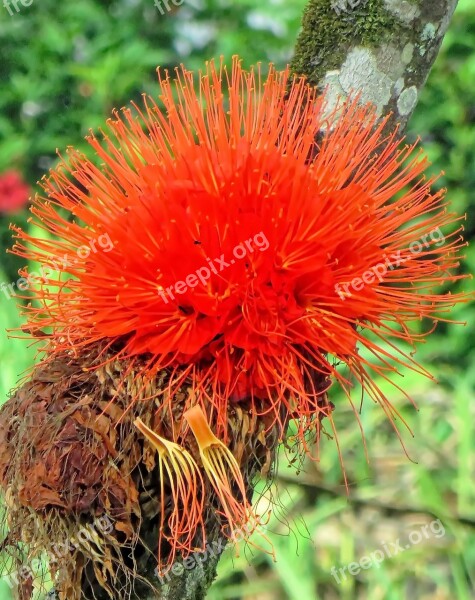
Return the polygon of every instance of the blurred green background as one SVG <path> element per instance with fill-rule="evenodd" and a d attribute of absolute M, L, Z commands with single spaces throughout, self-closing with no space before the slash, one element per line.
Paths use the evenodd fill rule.
<path fill-rule="evenodd" d="M 278 562 L 252 548 L 242 548 L 240 557 L 229 551 L 221 562 L 219 578 L 209 593 L 209 599 L 278 600 L 330 600 L 475 599 L 475 389 L 474 306 L 464 304 L 453 313 L 454 320 L 467 321 L 467 326 L 443 325 L 418 352 L 418 359 L 438 377 L 439 385 L 407 372 L 404 385 L 420 408 L 419 414 L 394 390 L 387 391 L 414 429 L 414 437 L 404 436 L 409 461 L 380 409 L 365 401 L 362 417 L 371 461 L 367 464 L 355 419 L 345 399 L 334 389 L 335 416 L 350 484 L 349 496 L 344 488 L 335 443 L 323 440 L 319 465 L 305 465 L 298 477 L 284 455 L 272 493 L 279 504 L 268 525 Z M 36 180 L 56 162 L 55 150 L 71 145 L 85 149 L 83 138 L 89 128 L 97 128 L 111 112 L 144 92 L 157 92 L 155 66 L 173 67 L 181 62 L 195 69 L 212 56 L 240 54 L 246 64 L 273 61 L 281 68 L 290 59 L 305 0 L 189 0 L 167 12 L 165 0 L 160 9 L 150 0 L 34 0 L 30 7 L 19 4 L 19 12 L 0 5 L 0 173 L 15 168 L 34 189 Z M 468 213 L 467 237 L 475 237 L 475 5 L 473 0 L 461 0 L 454 19 L 411 124 L 409 137 L 420 136 L 433 164 L 433 172 L 446 171 L 438 185 L 446 186 L 455 209 Z M 24 340 L 8 339 L 5 331 L 22 323 L 16 303 L 0 293 L 0 398 L 2 402 L 35 356 Z M 22 262 L 4 253 L 10 242 L 9 222 L 27 226 L 27 210 L 14 215 L 0 215 L 0 282 L 15 281 Z M 386 547 L 390 553 L 382 563 L 355 574 L 333 578 L 331 568 L 338 569 Z M 465 271 L 475 272 L 475 244 L 467 250 Z M 11 598 L 6 581 L 0 581 L 0 600 Z M 439 518 L 444 530 L 433 524 Z M 263 504 L 270 492 L 263 490 Z M 398 539 L 404 551 L 396 551 Z M 466 280 L 465 289 L 474 284 Z"/>

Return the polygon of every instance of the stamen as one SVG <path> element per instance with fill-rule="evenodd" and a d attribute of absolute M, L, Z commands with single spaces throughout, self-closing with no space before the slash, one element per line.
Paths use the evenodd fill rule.
<path fill-rule="evenodd" d="M 258 522 L 258 520 L 254 515 L 247 497 L 245 484 L 238 464 L 231 452 L 213 433 L 208 424 L 202 409 L 197 405 L 187 411 L 184 415 L 197 441 L 204 469 L 219 499 L 230 528 L 230 533 L 237 528 L 241 528 L 252 519 Z M 235 495 L 236 490 L 238 491 L 239 499 Z"/>
<path fill-rule="evenodd" d="M 146 425 L 139 417 L 133 423 L 158 452 L 160 477 L 160 508 L 161 516 L 158 555 L 159 568 L 170 566 L 174 561 L 178 550 L 184 559 L 194 551 L 203 551 L 204 547 L 198 548 L 194 546 L 195 538 L 201 532 L 201 545 L 205 543 L 205 535 L 203 519 L 204 499 L 204 486 L 201 474 L 192 456 L 184 448 L 173 442 L 164 439 Z M 167 501 L 170 497 L 165 489 L 166 482 L 171 487 L 171 507 L 172 511 L 167 521 L 166 515 Z M 163 538 L 167 540 L 172 548 L 165 561 L 162 552 Z"/>

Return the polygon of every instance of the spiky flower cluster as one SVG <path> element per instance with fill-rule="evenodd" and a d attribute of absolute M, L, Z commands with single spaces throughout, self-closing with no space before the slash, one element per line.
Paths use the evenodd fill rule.
<path fill-rule="evenodd" d="M 248 509 L 239 464 L 225 448 L 231 436 L 229 415 L 246 401 L 260 417 L 272 416 L 269 427 L 277 427 L 283 437 L 290 419 L 299 419 L 301 438 L 331 412 L 322 408 L 323 383 L 333 377 L 347 393 L 356 380 L 393 420 L 397 412 L 374 381 L 376 375 L 387 379 L 402 366 L 419 369 L 410 354 L 399 349 L 399 341 L 412 346 L 425 335 L 411 332 L 411 320 L 437 322 L 460 297 L 440 292 L 440 286 L 456 280 L 462 244 L 459 228 L 449 227 L 459 219 L 447 210 L 443 191 L 432 193 L 433 180 L 424 177 L 428 162 L 415 145 L 400 147 L 397 132 L 387 136 L 373 108 L 350 100 L 329 111 L 323 98 L 303 80 L 271 68 L 266 78 L 259 69 L 245 71 L 236 57 L 231 72 L 212 63 L 197 77 L 182 67 L 174 80 L 160 72 L 160 102 L 145 96 L 141 105 L 116 111 L 100 135 L 87 138 L 97 158 L 91 159 L 73 149 L 42 183 L 45 194 L 34 200 L 33 221 L 48 234 L 42 240 L 18 229 L 14 253 L 45 265 L 56 263 L 101 236 L 108 236 L 113 243 L 106 253 L 97 248 L 81 260 L 67 261 L 59 281 L 53 277 L 41 279 L 27 313 L 29 330 L 46 333 L 49 354 L 79 353 L 98 344 L 129 364 L 124 379 L 141 363 L 141 376 L 151 381 L 158 371 L 167 369 L 169 381 L 162 408 L 172 416 L 174 393 L 185 383 L 191 390 L 172 440 L 166 440 L 137 420 L 136 425 L 159 452 L 161 486 L 170 485 L 174 511 L 167 523 L 169 539 L 175 538 L 174 551 L 190 550 L 201 523 L 203 497 L 198 492 L 207 476 L 229 522 L 244 520 Z M 177 443 L 191 428 L 200 453 L 194 458 Z M 140 389 L 129 404 L 155 396 Z M 346 365 L 346 372 L 336 368 L 337 363 Z"/>

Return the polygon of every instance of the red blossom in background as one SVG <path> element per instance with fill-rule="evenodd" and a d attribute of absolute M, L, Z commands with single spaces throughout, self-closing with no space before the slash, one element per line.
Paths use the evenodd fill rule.
<path fill-rule="evenodd" d="M 21 174 L 15 171 L 11 170 L 0 174 L 0 213 L 9 214 L 19 212 L 27 204 L 30 193 L 30 188 L 23 180 Z"/>

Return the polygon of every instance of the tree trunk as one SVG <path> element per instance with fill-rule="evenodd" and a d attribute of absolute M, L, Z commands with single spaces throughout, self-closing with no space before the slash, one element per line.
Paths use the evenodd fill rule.
<path fill-rule="evenodd" d="M 373 102 L 381 116 L 393 114 L 387 126 L 392 129 L 398 122 L 402 133 L 416 105 L 420 94 L 438 53 L 458 0 L 310 0 L 304 14 L 302 31 L 298 40 L 292 65 L 293 71 L 306 76 L 311 83 L 328 90 L 330 101 L 335 103 L 338 97 L 346 98 L 351 93 L 360 93 L 362 103 Z"/>

